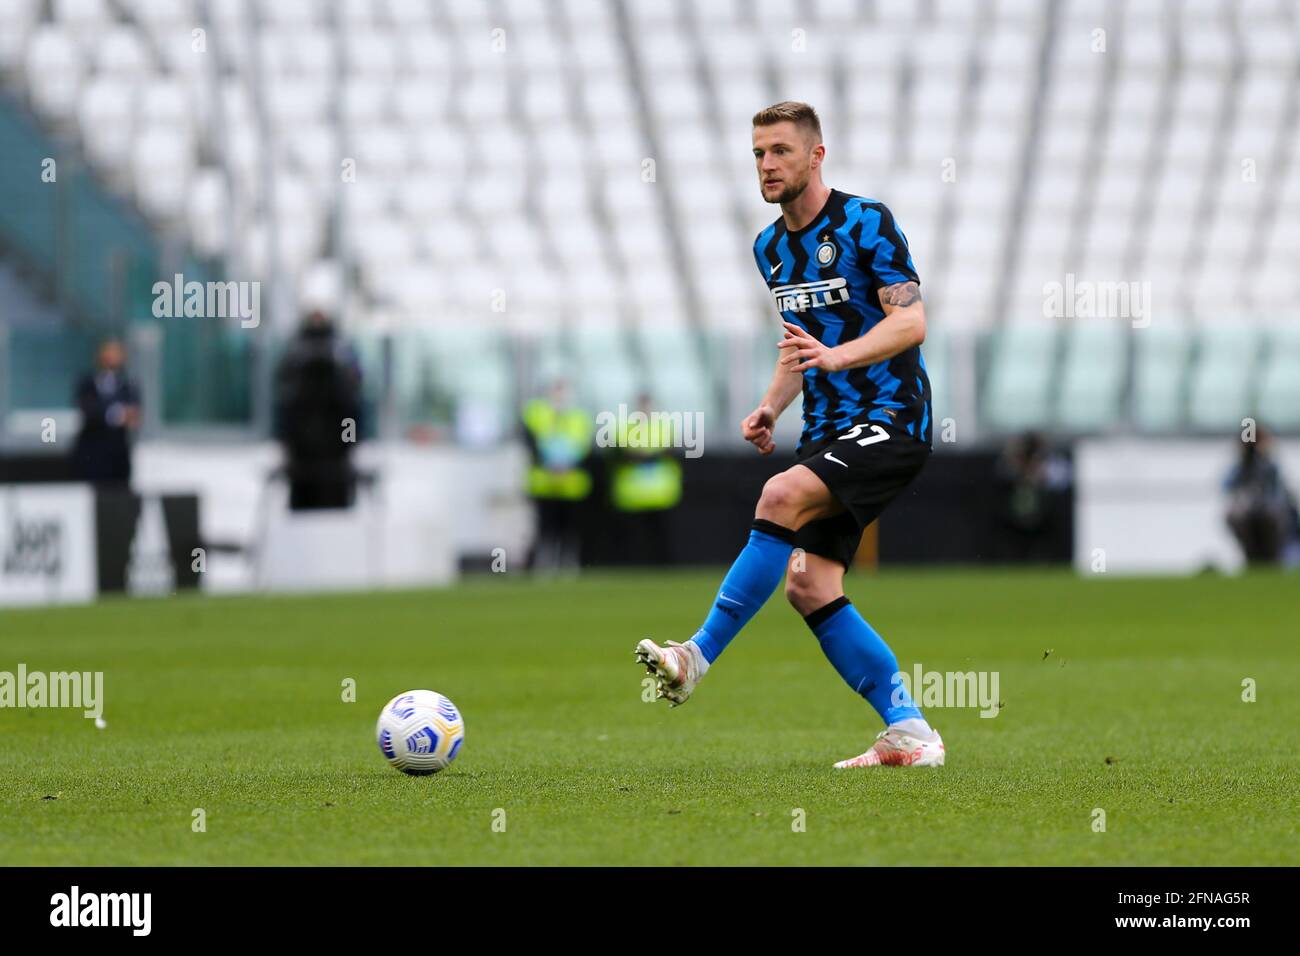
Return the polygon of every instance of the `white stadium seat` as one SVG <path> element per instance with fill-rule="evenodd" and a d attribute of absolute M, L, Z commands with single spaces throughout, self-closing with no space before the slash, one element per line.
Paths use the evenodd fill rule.
<path fill-rule="evenodd" d="M 170 126 L 155 126 L 144 130 L 134 138 L 131 158 L 137 195 L 142 206 L 149 212 L 162 218 L 170 220 L 182 215 L 188 196 L 188 186 L 193 164 L 192 145 L 188 138 Z"/>
<path fill-rule="evenodd" d="M 42 25 L 33 32 L 26 54 L 26 75 L 34 106 L 53 120 L 63 120 L 70 117 L 75 107 L 84 68 L 83 58 L 72 36 L 58 26 Z"/>
<path fill-rule="evenodd" d="M 133 137 L 133 126 L 136 113 L 136 89 L 133 82 L 112 76 L 100 76 L 88 83 L 78 105 L 78 116 L 82 138 L 92 159 L 112 169 L 126 162 Z"/>

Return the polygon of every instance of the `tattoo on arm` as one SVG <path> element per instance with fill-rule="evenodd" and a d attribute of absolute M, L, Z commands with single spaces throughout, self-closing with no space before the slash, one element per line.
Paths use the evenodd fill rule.
<path fill-rule="evenodd" d="M 909 306 L 921 300 L 921 295 L 917 282 L 908 281 L 887 286 L 880 290 L 879 297 L 882 305 L 886 305 L 901 308 Z"/>

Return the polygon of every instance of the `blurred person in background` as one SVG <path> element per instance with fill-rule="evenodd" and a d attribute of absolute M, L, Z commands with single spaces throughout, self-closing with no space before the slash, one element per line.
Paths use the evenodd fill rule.
<path fill-rule="evenodd" d="M 1286 486 L 1279 467 L 1273 457 L 1271 435 L 1259 428 L 1255 441 L 1242 442 L 1238 460 L 1225 479 L 1224 485 L 1229 497 L 1226 521 L 1249 564 L 1278 564 L 1290 551 L 1292 559 L 1300 532 L 1300 517 L 1294 497 Z"/>
<path fill-rule="evenodd" d="M 140 404 L 138 390 L 125 372 L 126 352 L 120 340 L 112 338 L 101 343 L 97 352 L 96 369 L 82 378 L 77 387 L 75 399 L 83 420 L 73 450 L 73 470 L 79 480 L 108 485 L 129 485 L 131 476 L 130 436 L 140 423 Z"/>
<path fill-rule="evenodd" d="M 1069 462 L 1063 456 L 1053 451 L 1043 434 L 1031 431 L 1009 440 L 996 466 L 995 479 L 999 492 L 997 511 L 998 520 L 1009 533 L 1005 540 L 1005 553 L 995 556 L 1001 560 L 1022 561 L 1048 560 L 1060 496 L 1069 487 L 1071 479 Z"/>
<path fill-rule="evenodd" d="M 651 418 L 652 398 L 647 392 L 638 397 L 637 409 L 648 417 L 643 427 L 627 421 L 620 423 L 617 445 L 612 451 L 611 499 L 614 507 L 622 515 L 632 552 L 637 558 L 657 565 L 668 564 L 671 558 L 669 516 L 682 497 L 682 465 L 674 451 L 675 441 L 670 421 Z"/>
<path fill-rule="evenodd" d="M 332 321 L 319 310 L 308 314 L 284 353 L 276 372 L 275 434 L 285 450 L 290 488 L 290 510 L 306 510 L 350 507 L 354 500 L 356 477 L 351 458 L 359 434 L 362 405 L 360 366 L 351 347 L 338 335 Z"/>
<path fill-rule="evenodd" d="M 581 561 L 580 523 L 582 503 L 592 491 L 591 461 L 594 444 L 594 428 L 592 416 L 573 404 L 569 383 L 562 378 L 553 383 L 546 396 L 534 398 L 525 405 L 522 412 L 523 436 L 531 456 L 527 476 L 527 494 L 533 503 L 537 519 L 537 534 L 529 563 L 533 569 L 577 568 Z"/>

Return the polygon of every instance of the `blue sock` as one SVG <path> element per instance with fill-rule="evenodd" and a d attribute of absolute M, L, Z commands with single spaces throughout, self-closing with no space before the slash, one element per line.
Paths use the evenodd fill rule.
<path fill-rule="evenodd" d="M 706 660 L 711 664 L 769 598 L 783 577 L 793 546 L 794 534 L 791 530 L 762 519 L 755 519 L 747 542 L 726 576 L 705 622 L 691 640 L 699 646 Z"/>
<path fill-rule="evenodd" d="M 807 616 L 805 621 L 818 639 L 823 653 L 854 692 L 865 698 L 888 725 L 907 719 L 923 717 L 904 685 L 894 679 L 898 671 L 897 659 L 888 646 L 844 595 Z"/>

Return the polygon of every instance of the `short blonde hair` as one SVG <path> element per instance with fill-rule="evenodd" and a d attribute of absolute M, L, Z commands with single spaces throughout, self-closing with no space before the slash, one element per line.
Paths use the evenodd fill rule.
<path fill-rule="evenodd" d="M 822 142 L 822 134 L 820 120 L 814 108 L 807 103 L 794 101 L 782 101 L 759 111 L 753 116 L 752 125 L 756 127 L 768 126 L 787 121 L 812 132 L 816 142 Z"/>

